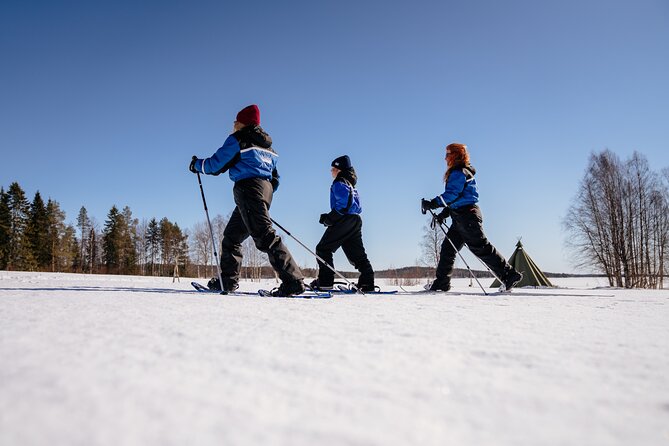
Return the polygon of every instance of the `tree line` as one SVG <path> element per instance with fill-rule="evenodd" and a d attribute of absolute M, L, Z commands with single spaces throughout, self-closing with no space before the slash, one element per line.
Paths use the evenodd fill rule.
<path fill-rule="evenodd" d="M 611 286 L 630 288 L 662 288 L 667 272 L 666 254 L 669 247 L 669 167 L 659 172 L 652 170 L 648 161 L 642 154 L 636 152 L 625 162 L 608 149 L 591 155 L 575 199 L 563 223 L 569 235 L 568 244 L 574 252 L 578 265 L 593 267 L 607 275 Z"/>
<path fill-rule="evenodd" d="M 166 218 L 140 221 L 132 215 L 130 208 L 126 206 L 121 210 L 115 205 L 110 209 L 102 227 L 89 215 L 86 208 L 82 206 L 78 215 L 76 225 L 66 223 L 66 217 L 58 202 L 49 198 L 46 203 L 38 190 L 30 202 L 20 185 L 14 181 L 7 190 L 0 188 L 0 269 L 8 270 L 156 275 L 171 275 L 178 266 L 187 271 L 189 263 L 188 235 L 175 223 Z"/>

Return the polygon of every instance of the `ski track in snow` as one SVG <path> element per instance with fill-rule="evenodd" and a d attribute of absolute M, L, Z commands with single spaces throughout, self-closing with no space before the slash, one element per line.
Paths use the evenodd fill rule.
<path fill-rule="evenodd" d="M 514 290 L 512 294 L 490 296 L 437 294 L 361 296 L 349 295 L 317 300 L 227 296 L 194 292 L 186 278 L 173 285 L 172 278 L 0 272 L 0 445 L 242 445 L 669 445 L 669 291 L 603 289 L 603 279 L 556 279 L 561 289 Z M 456 291 L 477 293 L 465 280 L 455 280 Z M 242 282 L 243 290 L 257 290 L 258 283 Z"/>

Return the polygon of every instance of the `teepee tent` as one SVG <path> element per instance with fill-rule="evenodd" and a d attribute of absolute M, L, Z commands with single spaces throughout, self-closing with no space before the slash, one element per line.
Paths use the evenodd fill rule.
<path fill-rule="evenodd" d="M 523 279 L 514 287 L 533 286 L 537 286 L 554 287 L 524 249 L 520 239 L 516 245 L 516 249 L 509 260 L 509 264 L 515 269 L 523 274 Z M 492 283 L 491 288 L 496 288 L 501 286 L 500 282 L 496 280 Z"/>

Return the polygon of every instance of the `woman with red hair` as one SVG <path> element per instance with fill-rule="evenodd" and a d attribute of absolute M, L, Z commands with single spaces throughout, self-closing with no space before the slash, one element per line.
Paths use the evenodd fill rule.
<path fill-rule="evenodd" d="M 421 208 L 424 214 L 428 210 L 446 207 L 443 211 L 434 218 L 439 225 L 450 215 L 452 219 L 452 224 L 446 235 L 453 245 L 447 239 L 442 243 L 439 263 L 436 270 L 436 278 L 430 286 L 430 291 L 448 291 L 450 287 L 450 280 L 457 252 L 466 244 L 473 253 L 489 266 L 508 290 L 522 279 L 522 274 L 515 270 L 487 239 L 483 231 L 481 211 L 477 204 L 479 196 L 475 178 L 476 171 L 471 165 L 466 145 L 458 143 L 451 143 L 446 148 L 446 156 L 447 170 L 444 175 L 445 192 L 431 200 L 422 199 Z"/>

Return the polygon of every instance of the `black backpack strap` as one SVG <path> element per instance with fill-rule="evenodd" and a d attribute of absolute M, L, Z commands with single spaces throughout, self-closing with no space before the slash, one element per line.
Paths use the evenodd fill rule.
<path fill-rule="evenodd" d="M 347 205 L 344 209 L 340 210 L 342 214 L 347 214 L 353 203 L 353 187 L 351 183 L 347 180 L 345 178 L 341 178 L 337 181 L 339 181 L 346 185 L 349 189 L 349 195 Z"/>

